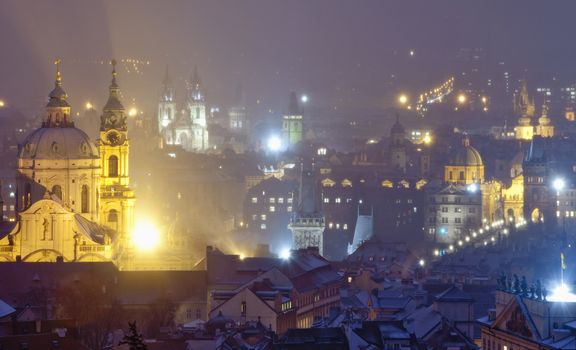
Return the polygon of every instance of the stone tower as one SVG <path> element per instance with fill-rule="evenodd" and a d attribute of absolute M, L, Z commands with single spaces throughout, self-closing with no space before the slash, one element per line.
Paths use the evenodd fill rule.
<path fill-rule="evenodd" d="M 134 192 L 130 187 L 129 164 L 129 144 L 126 113 L 119 97 L 119 87 L 116 80 L 117 74 L 115 68 L 116 62 L 112 61 L 113 68 L 112 73 L 112 79 L 109 89 L 109 97 L 103 109 L 100 127 L 100 137 L 98 144 L 101 162 L 100 187 L 100 222 L 116 231 L 118 236 L 117 240 L 120 245 L 118 254 L 122 254 L 122 258 L 116 255 L 116 259 L 120 258 L 119 266 L 123 268 L 127 260 L 130 259 L 132 242 L 132 233 L 134 225 L 134 205 L 135 199 Z"/>
<path fill-rule="evenodd" d="M 323 253 L 323 234 L 325 227 L 325 219 L 320 209 L 318 194 L 318 190 L 316 185 L 314 164 L 312 160 L 304 159 L 301 166 L 301 171 L 299 197 L 298 208 L 290 222 L 288 227 L 292 232 L 293 244 L 292 249 L 304 249 L 310 247 L 317 247 L 321 256 Z"/>
<path fill-rule="evenodd" d="M 302 113 L 298 103 L 297 97 L 295 92 L 292 92 L 290 96 L 289 106 L 287 114 L 283 116 L 283 124 L 282 128 L 283 132 L 283 141 L 286 147 L 290 147 L 300 142 L 303 138 L 303 113 Z"/>
<path fill-rule="evenodd" d="M 196 67 L 195 66 L 192 78 L 187 81 L 187 88 L 188 92 L 187 97 L 187 103 L 186 103 L 192 127 L 192 149 L 199 151 L 204 151 L 208 149 L 209 145 L 207 125 L 206 106 L 205 95 L 201 85 L 201 81 Z"/>
<path fill-rule="evenodd" d="M 392 169 L 399 172 L 404 173 L 406 172 L 407 157 L 406 152 L 406 148 L 405 131 L 404 127 L 400 124 L 399 119 L 399 115 L 396 115 L 396 121 L 391 129 L 390 136 L 389 155 L 390 153 L 390 164 Z"/>
<path fill-rule="evenodd" d="M 162 84 L 162 92 L 160 96 L 160 100 L 158 106 L 158 132 L 164 139 L 167 144 L 173 144 L 172 134 L 170 126 L 175 121 L 176 115 L 176 108 L 174 88 L 168 72 L 168 67 L 166 67 L 165 75 Z"/>

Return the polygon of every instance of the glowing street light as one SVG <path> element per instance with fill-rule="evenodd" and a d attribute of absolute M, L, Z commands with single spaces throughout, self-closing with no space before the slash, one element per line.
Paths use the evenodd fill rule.
<path fill-rule="evenodd" d="M 460 94 L 459 94 L 457 98 L 457 102 L 462 105 L 462 104 L 466 103 L 467 99 L 466 95 L 462 93 Z"/>
<path fill-rule="evenodd" d="M 89 102 L 86 102 L 85 107 L 86 110 L 90 110 L 93 109 L 93 105 Z"/>
<path fill-rule="evenodd" d="M 307 95 L 306 96 L 305 94 L 301 96 L 301 102 L 303 103 L 307 103 L 309 99 Z"/>
<path fill-rule="evenodd" d="M 151 223 L 147 221 L 141 221 L 136 224 L 133 234 L 132 240 L 134 245 L 138 250 L 143 251 L 150 251 L 157 247 L 160 242 L 160 236 L 158 231 L 155 226 Z"/>
<path fill-rule="evenodd" d="M 286 248 L 280 252 L 279 257 L 284 260 L 288 260 L 290 258 L 291 254 L 290 249 Z"/>
<path fill-rule="evenodd" d="M 408 101 L 408 96 L 405 94 L 401 94 L 398 98 L 398 102 L 402 105 L 406 105 L 406 104 Z"/>
<path fill-rule="evenodd" d="M 133 107 L 128 111 L 128 115 L 131 117 L 135 117 L 138 113 L 138 110 L 134 107 Z"/>
<path fill-rule="evenodd" d="M 280 150 L 282 146 L 282 141 L 279 137 L 274 135 L 275 136 L 272 136 L 268 139 L 267 144 L 268 149 L 273 152 L 276 152 Z"/>
<path fill-rule="evenodd" d="M 565 182 L 564 179 L 560 178 L 556 178 L 553 182 L 553 188 L 558 192 L 559 192 L 563 190 L 565 186 Z"/>
<path fill-rule="evenodd" d="M 5 107 L 5 102 L 2 100 L 0 100 L 0 108 Z"/>

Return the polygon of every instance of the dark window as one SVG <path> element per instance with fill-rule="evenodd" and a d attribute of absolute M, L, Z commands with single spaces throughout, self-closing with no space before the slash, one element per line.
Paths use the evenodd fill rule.
<path fill-rule="evenodd" d="M 26 183 L 25 186 L 25 203 L 24 203 L 26 208 L 30 206 L 31 204 L 31 185 L 30 183 Z"/>
<path fill-rule="evenodd" d="M 108 216 L 108 222 L 111 223 L 117 223 L 118 221 L 118 214 L 116 210 L 114 209 L 113 209 L 109 211 Z"/>
<path fill-rule="evenodd" d="M 245 301 L 244 300 L 241 304 L 241 316 L 245 317 L 246 315 L 247 309 L 247 305 Z"/>
<path fill-rule="evenodd" d="M 61 200 L 62 200 L 62 190 L 60 185 L 54 185 L 52 188 L 52 194 L 53 194 Z"/>
<path fill-rule="evenodd" d="M 111 177 L 117 177 L 118 175 L 118 160 L 117 156 L 113 155 L 109 157 L 108 162 L 108 176 Z"/>
<path fill-rule="evenodd" d="M 81 212 L 84 213 L 88 213 L 89 209 L 89 189 L 87 185 L 83 185 L 82 187 L 81 196 Z"/>

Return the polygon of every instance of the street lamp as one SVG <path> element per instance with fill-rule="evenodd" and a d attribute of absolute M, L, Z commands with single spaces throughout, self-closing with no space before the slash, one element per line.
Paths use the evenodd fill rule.
<path fill-rule="evenodd" d="M 5 107 L 5 102 L 2 100 L 0 100 L 0 108 Z"/>
<path fill-rule="evenodd" d="M 398 102 L 403 106 L 408 102 L 408 96 L 405 94 L 401 94 L 398 98 Z"/>
<path fill-rule="evenodd" d="M 303 103 L 307 103 L 308 101 L 308 96 L 305 94 L 301 96 L 301 102 Z"/>
<path fill-rule="evenodd" d="M 462 93 L 460 94 L 459 94 L 457 98 L 457 102 L 461 105 L 465 103 L 466 103 L 467 99 L 466 95 Z"/>
<path fill-rule="evenodd" d="M 280 151 L 280 150 L 282 146 L 282 140 L 277 136 L 273 135 L 272 137 L 271 135 L 267 142 L 267 146 L 269 151 L 276 152 Z"/>

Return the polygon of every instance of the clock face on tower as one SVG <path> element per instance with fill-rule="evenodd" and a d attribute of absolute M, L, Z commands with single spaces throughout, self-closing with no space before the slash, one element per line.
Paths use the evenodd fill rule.
<path fill-rule="evenodd" d="M 119 145 L 123 143 L 123 138 L 121 134 L 115 131 L 111 131 L 106 134 L 106 139 L 108 143 L 114 146 Z"/>

